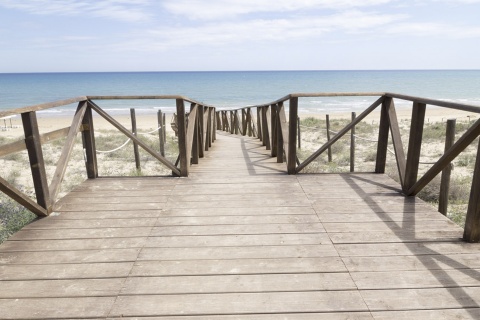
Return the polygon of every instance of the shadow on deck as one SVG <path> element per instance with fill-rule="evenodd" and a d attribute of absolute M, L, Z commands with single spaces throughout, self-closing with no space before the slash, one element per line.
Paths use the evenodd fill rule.
<path fill-rule="evenodd" d="M 468 244 L 461 241 L 463 230 L 420 200 L 401 196 L 398 184 L 383 174 L 347 174 L 285 175 L 285 164 L 278 164 L 256 139 L 218 132 L 216 142 L 201 166 L 192 166 L 189 178 L 103 178 L 88 180 L 60 201 L 55 213 L 24 228 L 0 247 L 0 318 L 96 318 L 161 317 L 165 319 L 330 319 L 480 319 L 480 248 L 478 244 Z"/>

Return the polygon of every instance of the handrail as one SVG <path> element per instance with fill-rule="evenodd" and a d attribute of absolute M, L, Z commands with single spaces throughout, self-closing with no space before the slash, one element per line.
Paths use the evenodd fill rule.
<path fill-rule="evenodd" d="M 85 157 L 87 176 L 90 180 L 98 177 L 98 169 L 92 112 L 95 112 L 116 128 L 137 145 L 143 149 L 172 171 L 174 176 L 189 176 L 191 163 L 198 163 L 198 158 L 202 158 L 216 138 L 215 131 L 216 125 L 215 108 L 180 95 L 152 95 L 150 96 L 85 96 L 29 106 L 0 112 L 1 117 L 17 114 L 21 114 L 25 135 L 25 139 L 0 146 L 0 157 L 27 149 L 35 190 L 36 202 L 5 180 L 0 177 L 0 190 L 8 196 L 39 216 L 46 216 L 54 211 L 61 184 L 63 180 L 67 166 L 71 157 L 77 134 L 81 132 Z M 176 101 L 178 129 L 179 166 L 170 162 L 164 155 L 165 132 L 164 127 L 164 117 L 159 116 L 159 127 L 160 151 L 154 150 L 137 137 L 135 129 L 133 133 L 118 122 L 92 100 L 135 100 L 137 99 L 172 99 Z M 37 122 L 36 112 L 42 110 L 68 105 L 74 103 L 78 104 L 71 126 L 46 133 L 40 134 Z M 47 182 L 46 167 L 43 158 L 42 145 L 63 137 L 67 137 L 64 145 L 51 182 Z M 191 109 L 187 119 L 184 102 L 191 103 Z M 136 127 L 134 117 L 132 117 L 132 126 Z"/>
<path fill-rule="evenodd" d="M 229 128 L 230 133 L 246 133 L 239 130 L 238 112 L 251 112 L 252 108 L 257 108 L 257 127 L 258 137 L 267 150 L 272 150 L 272 157 L 277 156 L 277 162 L 286 162 L 288 174 L 296 174 L 300 172 L 347 133 L 351 132 L 352 142 L 355 137 L 355 126 L 369 114 L 377 108 L 381 108 L 375 170 L 376 173 L 385 173 L 386 157 L 388 150 L 389 133 L 392 138 L 396 163 L 402 189 L 405 195 L 414 196 L 420 191 L 438 174 L 445 171 L 453 160 L 480 135 L 480 120 L 476 121 L 451 147 L 446 148 L 445 152 L 422 177 L 417 178 L 420 161 L 420 154 L 426 106 L 430 105 L 468 112 L 480 113 L 480 106 L 459 103 L 386 92 L 360 92 L 326 93 L 293 93 L 269 103 L 250 106 L 221 111 L 223 124 L 220 128 Z M 296 143 L 298 137 L 297 133 L 298 109 L 299 98 L 316 97 L 350 97 L 352 96 L 366 96 L 379 97 L 372 104 L 357 117 L 353 116 L 352 121 L 348 124 L 306 159 L 302 163 L 298 163 Z M 480 144 L 477 149 L 477 157 L 471 189 L 471 193 L 467 215 L 464 239 L 470 242 L 480 242 Z M 405 154 L 394 104 L 394 98 L 413 102 L 412 121 L 410 129 L 410 135 L 409 148 Z M 289 109 L 288 124 L 285 116 L 284 105 L 285 101 L 289 102 Z M 242 118 L 242 129 L 254 121 Z M 351 162 L 350 170 L 354 172 L 354 166 Z M 351 152 L 350 158 L 354 160 L 354 153 Z"/>

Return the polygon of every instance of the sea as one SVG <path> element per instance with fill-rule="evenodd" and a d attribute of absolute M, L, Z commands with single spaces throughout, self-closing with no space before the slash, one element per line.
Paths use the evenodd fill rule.
<path fill-rule="evenodd" d="M 74 73 L 0 73 L 0 111 L 28 106 L 80 96 L 109 95 L 181 95 L 206 104 L 215 106 L 220 109 L 229 109 L 268 103 L 292 93 L 345 92 L 391 92 L 480 106 L 480 70 L 362 70 L 360 71 L 225 71 L 203 72 L 96 72 Z M 315 113 L 361 111 L 370 105 L 376 97 L 339 97 L 317 98 L 299 98 L 299 110 L 304 113 Z M 129 108 L 135 108 L 138 113 L 155 113 L 160 109 L 166 113 L 175 112 L 175 100 L 133 100 L 123 101 L 102 100 L 97 103 L 107 111 L 114 114 L 128 113 Z M 55 115 L 66 115 L 74 112 L 75 104 L 46 110 L 40 113 Z M 408 107 L 412 102 L 396 102 L 396 107 Z"/>

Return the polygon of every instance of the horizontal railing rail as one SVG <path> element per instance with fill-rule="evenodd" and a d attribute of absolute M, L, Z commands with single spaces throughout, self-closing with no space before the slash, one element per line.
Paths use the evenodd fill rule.
<path fill-rule="evenodd" d="M 392 140 L 397 170 L 402 190 L 406 196 L 415 196 L 440 173 L 448 171 L 452 161 L 480 135 L 480 119 L 473 123 L 467 131 L 454 142 L 447 144 L 444 153 L 424 174 L 419 177 L 420 154 L 423 138 L 423 128 L 427 106 L 433 106 L 475 113 L 480 113 L 479 106 L 385 92 L 364 92 L 356 93 L 349 92 L 345 93 L 297 93 L 291 94 L 269 103 L 227 110 L 220 110 L 218 118 L 221 122 L 217 128 L 232 133 L 245 135 L 245 127 L 254 124 L 253 119 L 244 117 L 240 118 L 239 114 L 252 114 L 256 108 L 257 120 L 257 132 L 256 137 L 260 139 L 267 150 L 272 150 L 271 155 L 277 158 L 277 162 L 286 164 L 288 174 L 298 174 L 349 132 L 353 140 L 355 127 L 376 109 L 380 108 L 380 118 L 378 130 L 377 147 L 374 173 L 385 173 L 389 136 Z M 298 119 L 299 98 L 326 97 L 352 97 L 354 96 L 367 96 L 376 98 L 371 105 L 358 115 L 352 116 L 352 120 L 343 129 L 339 130 L 321 146 L 301 163 L 297 157 Z M 477 153 L 466 220 L 464 238 L 467 242 L 480 242 L 480 144 L 477 148 Z M 394 102 L 395 99 L 412 102 L 412 113 L 408 149 L 405 153 Z M 288 103 L 288 118 L 284 107 Z M 350 159 L 354 159 L 355 154 L 351 153 Z M 351 172 L 354 167 L 351 162 Z M 355 147 L 352 141 L 351 148 Z M 327 129 L 328 136 L 331 131 Z M 451 137 L 451 133 L 445 135 Z"/>
<path fill-rule="evenodd" d="M 198 164 L 198 159 L 203 157 L 216 138 L 215 130 L 216 126 L 215 107 L 204 104 L 182 96 L 174 95 L 159 95 L 155 96 L 86 96 L 30 106 L 0 112 L 0 117 L 21 114 L 25 138 L 11 143 L 0 145 L 0 157 L 26 150 L 28 154 L 36 200 L 35 201 L 6 180 L 0 177 L 0 190 L 38 216 L 46 216 L 54 211 L 61 185 L 64 179 L 67 166 L 71 158 L 77 135 L 81 132 L 85 159 L 87 178 L 92 179 L 99 177 L 98 170 L 97 150 L 95 144 L 95 136 L 93 114 L 97 114 L 112 125 L 134 143 L 136 147 L 134 151 L 138 169 L 138 146 L 144 150 L 170 170 L 174 176 L 188 176 L 191 164 Z M 165 156 L 162 147 L 164 141 L 160 141 L 160 151 L 155 150 L 137 137 L 136 126 L 132 112 L 132 130 L 128 129 L 116 120 L 97 104 L 100 100 L 135 100 L 139 99 L 158 100 L 162 99 L 175 100 L 176 108 L 176 121 L 179 153 L 176 164 L 170 162 Z M 40 134 L 36 112 L 78 103 L 71 125 L 68 127 Z M 42 145 L 62 138 L 66 138 L 50 184 L 47 180 L 46 168 L 42 149 Z M 163 140 L 165 131 L 163 127 L 159 140 Z M 159 120 L 159 125 L 164 127 L 164 118 Z M 186 103 L 190 103 L 190 111 L 186 112 Z"/>

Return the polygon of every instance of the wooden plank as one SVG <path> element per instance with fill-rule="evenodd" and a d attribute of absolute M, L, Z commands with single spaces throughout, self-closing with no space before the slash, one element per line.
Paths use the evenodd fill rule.
<path fill-rule="evenodd" d="M 135 238 L 114 238 L 92 239 L 77 239 L 55 240 L 29 241 L 30 240 L 22 241 L 13 241 L 13 240 L 4 242 L 0 248 L 0 252 L 11 252 L 60 251 L 89 250 L 133 248 L 141 248 L 145 245 L 147 238 L 145 237 L 139 237 Z"/>
<path fill-rule="evenodd" d="M 420 157 L 423 131 L 426 107 L 426 105 L 414 101 L 412 111 L 412 118 L 411 122 L 409 140 L 407 158 L 405 172 L 405 185 L 404 190 L 408 190 L 416 182 L 418 174 L 418 169 Z"/>
<path fill-rule="evenodd" d="M 86 229 L 67 229 L 45 230 L 21 230 L 13 235 L 10 239 L 15 240 L 38 240 L 42 239 L 46 240 L 63 239 L 88 239 L 111 238 L 121 238 L 142 237 L 149 236 L 152 227 L 134 227 L 132 228 L 108 228 Z"/>
<path fill-rule="evenodd" d="M 37 319 L 60 318 L 81 318 L 106 317 L 115 301 L 115 297 L 77 297 L 73 298 L 38 298 L 22 299 L 22 304 L 16 299 L 0 299 L 0 308 L 2 311 L 2 317 L 9 319 Z"/>
<path fill-rule="evenodd" d="M 71 228 L 79 229 L 83 228 L 87 229 L 102 228 L 140 227 L 154 226 L 157 222 L 157 218 L 136 218 L 120 219 L 122 218 L 114 219 L 93 219 L 79 220 L 57 219 L 57 217 L 51 217 L 48 219 L 43 219 L 30 224 L 24 227 L 23 230 L 56 229 L 73 229 Z"/>
<path fill-rule="evenodd" d="M 300 234 L 271 234 L 249 235 L 226 235 L 204 236 L 183 236 L 179 237 L 175 236 L 169 236 L 149 237 L 144 247 L 166 247 L 170 248 L 185 247 L 223 247 L 242 246 L 246 247 L 251 246 L 257 246 L 261 245 L 265 246 L 284 245 L 284 246 L 295 245 L 324 244 L 332 244 L 326 233 L 306 234 L 298 233 Z"/>
<path fill-rule="evenodd" d="M 365 233 L 329 233 L 330 236 L 333 243 L 337 244 L 344 243 L 365 243 L 398 242 L 425 242 L 448 241 L 455 241 L 462 237 L 462 230 L 449 230 L 427 231 L 415 231 L 408 230 L 404 231 L 377 231 Z"/>
<path fill-rule="evenodd" d="M 343 261 L 350 272 L 387 272 L 406 271 L 437 270 L 447 270 L 476 269 L 480 269 L 480 261 L 477 252 L 473 254 L 434 254 L 415 256 L 386 256 L 364 257 L 343 257 Z"/>
<path fill-rule="evenodd" d="M 275 320 L 279 319 L 290 320 L 351 320 L 373 320 L 373 318 L 369 312 L 340 312 L 330 313 L 293 313 L 259 314 L 237 315 L 219 315 L 197 316 L 169 316 L 160 318 L 163 320 L 217 320 L 221 319 L 226 320 Z M 124 317 L 119 318 L 111 318 L 111 320 L 138 320 L 138 318 Z M 146 317 L 145 320 L 158 320 L 158 318 L 154 318 Z"/>
<path fill-rule="evenodd" d="M 458 287 L 480 287 L 480 269 L 463 269 L 461 270 L 433 270 L 411 271 L 398 271 L 394 273 L 390 272 L 356 272 L 350 273 L 356 285 L 360 290 L 391 289 L 404 289 L 427 288 L 442 288 L 447 287 L 451 288 Z"/>
<path fill-rule="evenodd" d="M 125 280 L 122 278 L 114 279 L 86 279 L 64 280 L 51 280 L 7 281 L 0 281 L 1 290 L 0 291 L 0 299 L 16 299 L 35 298 L 39 297 L 46 298 L 85 297 L 101 297 L 116 296 L 122 287 Z"/>
<path fill-rule="evenodd" d="M 280 224 L 314 223 L 318 223 L 320 219 L 315 215 L 308 215 L 304 214 L 300 215 L 266 215 L 256 216 L 252 215 L 240 216 L 222 216 L 178 217 L 160 217 L 156 219 L 156 225 L 160 226 L 175 225 L 229 225 L 236 224 L 240 225 L 265 224 L 275 223 Z M 124 220 L 130 220 L 129 218 Z"/>
<path fill-rule="evenodd" d="M 456 241 L 446 242 L 428 242 L 406 243 L 376 243 L 364 244 L 338 244 L 335 246 L 341 256 L 361 256 L 365 257 L 370 256 L 374 257 L 377 256 L 411 256 L 415 255 L 419 256 L 423 255 L 450 254 L 461 254 L 466 253 L 471 254 L 475 254 L 479 252 L 480 246 L 475 244 L 470 244 L 463 242 L 460 238 Z"/>
<path fill-rule="evenodd" d="M 115 249 L 93 250 L 69 251 L 54 251 L 32 252 L 0 252 L 0 264 L 16 265 L 47 264 L 83 263 L 122 262 L 126 262 L 135 261 L 140 250 L 139 248 L 129 248 L 125 249 Z"/>
<path fill-rule="evenodd" d="M 114 316 L 145 316 L 154 314 L 159 315 L 175 315 L 186 314 L 190 315 L 215 314 L 244 314 L 259 313 L 308 312 L 323 312 L 339 310 L 346 311 L 368 311 L 359 293 L 354 291 L 316 291 L 312 292 L 265 293 L 223 294 L 161 295 L 137 296 L 119 296 L 110 314 Z"/>
<path fill-rule="evenodd" d="M 379 320 L 396 319 L 400 320 L 419 319 L 431 320 L 442 319 L 476 319 L 480 318 L 480 308 L 462 308 L 455 309 L 417 310 L 395 311 L 386 311 L 372 312 L 373 317 Z"/>
<path fill-rule="evenodd" d="M 321 223 L 311 223 L 309 224 L 281 224 L 259 225 L 231 225 L 227 228 L 223 225 L 201 226 L 165 226 L 153 228 L 151 235 L 155 236 L 174 235 L 211 235 L 256 234 L 292 233 L 314 233 L 325 232 Z"/>
<path fill-rule="evenodd" d="M 347 271 L 341 259 L 336 257 L 325 257 L 323 258 L 293 258 L 271 259 L 211 260 L 170 261 L 137 261 L 131 271 L 131 276 L 167 276 L 200 275 L 217 275 L 240 274 L 261 274 L 302 273 L 323 273 L 327 272 L 334 273 L 342 273 Z"/>
<path fill-rule="evenodd" d="M 431 231 L 460 231 L 461 228 L 449 220 L 423 220 L 415 221 L 414 225 L 411 219 L 406 221 L 394 222 L 383 221 L 379 222 L 344 223 L 322 223 L 327 232 L 338 233 L 342 232 L 345 233 L 354 233 L 384 231 L 410 231 L 414 232 Z"/>
<path fill-rule="evenodd" d="M 466 287 L 464 288 L 446 288 L 424 289 L 383 290 L 366 290 L 362 291 L 362 295 L 371 311 L 400 310 L 425 310 L 438 309 L 461 308 L 477 308 L 480 301 L 479 297 L 480 291 L 480 287 Z"/>
<path fill-rule="evenodd" d="M 0 265 L 0 280 L 6 280 L 11 281 L 16 280 L 41 280 L 64 279 L 93 279 L 110 278 L 127 277 L 132 269 L 133 262 L 112 262 L 108 263 L 93 263 L 71 264 L 53 264 L 46 267 L 43 265 Z"/>
<path fill-rule="evenodd" d="M 169 208 L 164 210 L 164 216 L 190 217 L 215 216 L 239 216 L 247 214 L 251 216 L 274 215 L 291 215 L 289 214 L 299 215 L 303 214 L 308 215 L 315 214 L 315 212 L 312 208 L 306 207 L 252 207 L 247 210 L 241 207 L 227 208 L 209 208 L 207 211 L 203 208 L 194 208 Z"/>
<path fill-rule="evenodd" d="M 216 260 L 239 259 L 259 259 L 282 258 L 290 258 L 305 257 L 310 258 L 319 257 L 336 257 L 338 254 L 333 245 L 329 244 L 323 245 L 306 245 L 276 246 L 260 246 L 238 247 L 205 247 L 183 248 L 143 248 L 137 260 L 138 261 L 152 261 L 173 260 L 177 261 L 184 260 Z"/>
<path fill-rule="evenodd" d="M 185 177 L 188 176 L 190 159 L 187 159 L 187 133 L 186 128 L 185 107 L 183 99 L 176 99 L 177 122 L 178 132 L 177 130 L 178 138 L 178 142 L 180 165 L 180 172 L 179 176 Z M 174 175 L 176 170 L 173 170 Z"/>
<path fill-rule="evenodd" d="M 66 212 L 70 212 L 74 211 L 78 212 L 89 211 L 103 211 L 136 210 L 156 210 L 164 208 L 169 205 L 162 202 L 153 203 L 152 202 L 148 203 L 125 203 L 111 204 L 104 203 L 96 204 L 92 203 L 74 204 L 67 203 L 65 204 L 60 204 L 54 207 L 54 211 Z"/>
<path fill-rule="evenodd" d="M 78 106 L 77 110 L 71 125 L 69 133 L 66 140 L 59 159 L 57 163 L 56 169 L 51 182 L 49 186 L 49 201 L 50 201 L 48 210 L 50 211 L 55 203 L 67 168 L 73 149 L 76 137 L 80 129 L 87 106 L 87 102 L 81 102 Z"/>
<path fill-rule="evenodd" d="M 329 290 L 352 290 L 356 289 L 355 285 L 350 277 L 348 273 L 311 273 L 307 274 L 277 274 L 255 275 L 232 275 L 210 276 L 191 276 L 169 277 L 133 277 L 127 279 L 120 295 L 141 295 L 164 294 L 184 294 L 207 293 L 237 293 L 270 292 L 324 291 Z"/>

